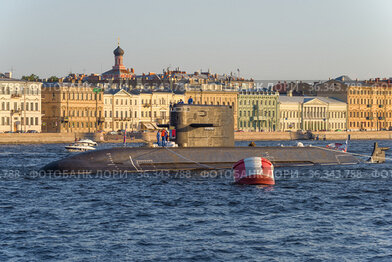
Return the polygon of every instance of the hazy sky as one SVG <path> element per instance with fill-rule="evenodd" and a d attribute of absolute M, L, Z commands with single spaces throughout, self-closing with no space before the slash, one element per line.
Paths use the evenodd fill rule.
<path fill-rule="evenodd" d="M 200 69 L 221 73 L 235 72 L 238 67 L 243 76 L 258 79 L 325 79 L 345 74 L 353 78 L 392 77 L 392 1 L 388 0 L 319 0 L 222 1 L 218 0 L 178 1 L 85 1 L 81 0 L 53 1 L 22 1 L 0 0 L 0 23 L 2 27 L 0 37 L 0 72 L 10 71 L 12 66 L 16 77 L 33 73 L 45 78 L 52 75 L 63 76 L 70 72 L 101 73 L 111 68 L 114 62 L 113 51 L 120 36 L 120 46 L 125 50 L 124 61 L 125 66 L 134 68 L 137 74 L 145 72 L 160 72 L 168 66 L 181 68 L 191 73 Z"/>

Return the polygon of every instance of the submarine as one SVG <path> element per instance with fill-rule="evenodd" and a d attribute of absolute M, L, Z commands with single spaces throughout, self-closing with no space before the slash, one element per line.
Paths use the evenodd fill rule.
<path fill-rule="evenodd" d="M 120 147 L 90 151 L 71 156 L 48 164 L 42 168 L 41 172 L 49 173 L 80 174 L 126 172 L 165 171 L 180 170 L 197 170 L 230 169 L 239 160 L 251 157 L 262 157 L 268 159 L 275 167 L 288 166 L 333 165 L 351 165 L 363 162 L 362 160 L 349 153 L 316 146 L 298 147 L 294 146 L 286 147 L 258 147 L 254 146 L 234 147 L 234 115 L 232 106 L 216 105 L 198 105 L 176 104 L 170 112 L 170 123 L 166 125 L 160 125 L 177 130 L 175 141 L 178 147 Z"/>

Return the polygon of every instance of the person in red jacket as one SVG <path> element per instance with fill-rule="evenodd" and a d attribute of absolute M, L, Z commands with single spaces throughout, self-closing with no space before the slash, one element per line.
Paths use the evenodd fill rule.
<path fill-rule="evenodd" d="M 167 132 L 165 129 L 162 129 L 161 134 L 161 139 L 163 148 L 164 147 L 166 146 Z"/>

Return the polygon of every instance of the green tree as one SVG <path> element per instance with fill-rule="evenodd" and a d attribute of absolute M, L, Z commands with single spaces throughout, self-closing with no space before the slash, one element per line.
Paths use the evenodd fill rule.
<path fill-rule="evenodd" d="M 29 75 L 31 76 L 22 76 L 22 80 L 29 81 L 33 81 L 35 82 L 41 80 L 38 78 L 40 77 L 34 74 Z"/>
<path fill-rule="evenodd" d="M 50 82 L 58 82 L 59 80 L 59 78 L 55 76 L 52 76 L 48 78 L 47 81 Z"/>

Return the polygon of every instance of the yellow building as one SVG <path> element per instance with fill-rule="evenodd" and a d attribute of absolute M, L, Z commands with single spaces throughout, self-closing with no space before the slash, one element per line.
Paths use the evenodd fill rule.
<path fill-rule="evenodd" d="M 194 104 L 213 105 L 221 105 L 232 106 L 234 110 L 234 128 L 237 129 L 237 123 L 238 119 L 237 114 L 238 108 L 237 103 L 238 91 L 227 91 L 222 88 L 222 85 L 210 84 L 204 84 L 206 85 L 195 86 L 197 87 L 191 86 L 187 86 L 185 94 L 185 104 L 191 96 Z"/>
<path fill-rule="evenodd" d="M 392 97 L 392 85 L 389 80 L 385 79 L 381 80 L 377 79 L 366 81 L 351 80 L 348 76 L 342 76 L 335 79 L 330 80 L 314 86 L 318 96 L 328 96 L 336 98 L 347 103 L 347 129 L 355 131 L 364 130 L 380 130 L 392 128 L 392 107 L 391 103 Z"/>
<path fill-rule="evenodd" d="M 102 130 L 103 118 L 103 94 L 100 89 L 79 83 L 45 83 L 42 88 L 42 132 L 56 132 L 60 133 L 67 132 L 73 132 L 88 133 Z"/>
<path fill-rule="evenodd" d="M 353 130 L 387 130 L 392 127 L 392 85 L 385 82 L 367 82 L 363 83 L 359 83 L 355 85 L 350 85 L 347 92 L 348 110 L 348 129 Z"/>

